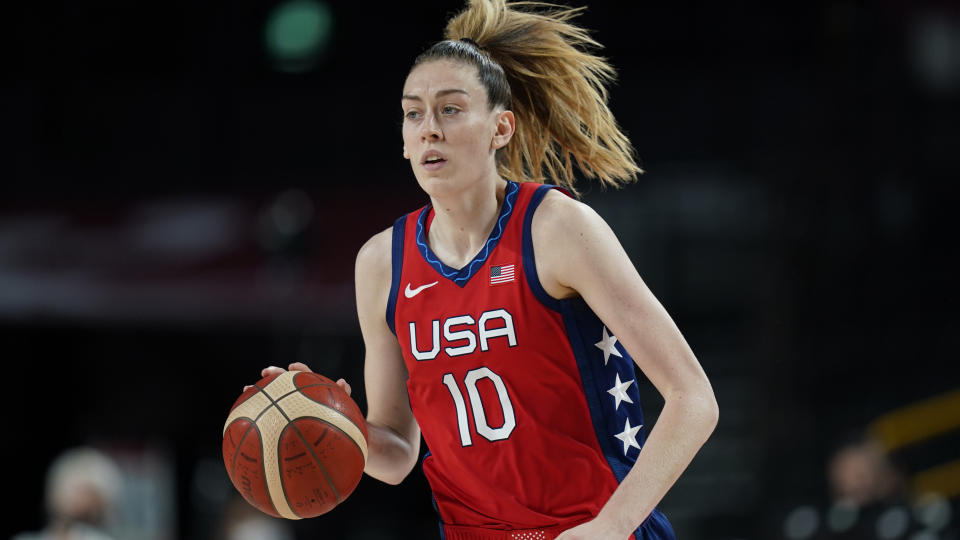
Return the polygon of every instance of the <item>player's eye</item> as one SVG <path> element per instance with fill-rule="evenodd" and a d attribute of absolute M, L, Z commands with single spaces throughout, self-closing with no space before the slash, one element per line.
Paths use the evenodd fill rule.
<path fill-rule="evenodd" d="M 442 107 L 441 112 L 445 115 L 450 115 L 455 114 L 460 111 L 457 107 L 449 105 Z"/>
<path fill-rule="evenodd" d="M 420 118 L 420 112 L 416 110 L 409 110 L 404 114 L 404 118 L 407 119 L 412 120 L 416 120 Z"/>

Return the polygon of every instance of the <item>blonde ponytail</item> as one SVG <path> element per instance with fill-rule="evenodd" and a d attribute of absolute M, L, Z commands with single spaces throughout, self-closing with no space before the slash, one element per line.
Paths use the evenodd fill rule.
<path fill-rule="evenodd" d="M 491 105 L 502 105 L 515 113 L 517 126 L 513 139 L 498 155 L 499 174 L 518 181 L 552 181 L 576 193 L 574 164 L 589 178 L 597 178 L 603 185 L 617 187 L 636 178 L 642 171 L 635 162 L 633 149 L 627 137 L 619 128 L 608 106 L 607 84 L 615 80 L 615 69 L 604 59 L 589 51 L 602 47 L 587 31 L 569 22 L 584 10 L 536 2 L 507 2 L 503 0 L 469 0 L 468 7 L 448 22 L 445 35 L 448 41 L 439 42 L 418 57 L 414 65 L 436 58 L 457 58 L 477 65 Z"/>

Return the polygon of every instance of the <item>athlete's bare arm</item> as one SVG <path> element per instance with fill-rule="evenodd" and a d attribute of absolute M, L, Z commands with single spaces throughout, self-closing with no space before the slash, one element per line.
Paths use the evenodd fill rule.
<path fill-rule="evenodd" d="M 406 385 L 408 375 L 396 337 L 385 322 L 386 309 L 391 283 L 391 271 L 392 229 L 387 229 L 371 238 L 361 249 L 356 259 L 355 280 L 358 316 L 365 347 L 364 377 L 368 408 L 367 416 L 369 455 L 365 468 L 367 474 L 387 483 L 398 484 L 413 470 L 419 455 L 420 430 L 410 408 Z"/>
<path fill-rule="evenodd" d="M 664 408 L 634 467 L 608 501 L 596 520 L 564 533 L 561 539 L 625 537 L 638 527 L 677 479 L 709 436 L 717 423 L 718 409 L 711 386 L 697 359 L 667 312 L 646 286 L 609 226 L 591 208 L 556 191 L 547 194 L 533 218 L 532 232 L 537 271 L 544 289 L 554 298 L 566 298 L 579 294 L 625 347 L 641 370 L 666 400 Z"/>

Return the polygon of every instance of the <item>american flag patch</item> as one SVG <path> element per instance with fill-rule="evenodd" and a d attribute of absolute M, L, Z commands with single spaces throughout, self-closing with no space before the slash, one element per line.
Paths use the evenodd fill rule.
<path fill-rule="evenodd" d="M 511 282 L 515 280 L 514 264 L 510 264 L 508 265 L 504 265 L 492 266 L 490 272 L 490 284 L 493 285 Z"/>

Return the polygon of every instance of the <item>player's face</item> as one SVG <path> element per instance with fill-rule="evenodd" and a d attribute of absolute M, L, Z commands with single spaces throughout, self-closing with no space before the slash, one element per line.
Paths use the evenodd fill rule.
<path fill-rule="evenodd" d="M 411 71 L 405 82 L 401 104 L 404 116 L 403 127 L 404 154 L 409 160 L 420 185 L 430 196 L 460 191 L 479 180 L 496 175 L 495 150 L 504 144 L 496 137 L 498 118 L 504 111 L 488 106 L 486 90 L 480 82 L 476 68 L 466 63 L 449 60 L 436 60 L 420 64 Z"/>

